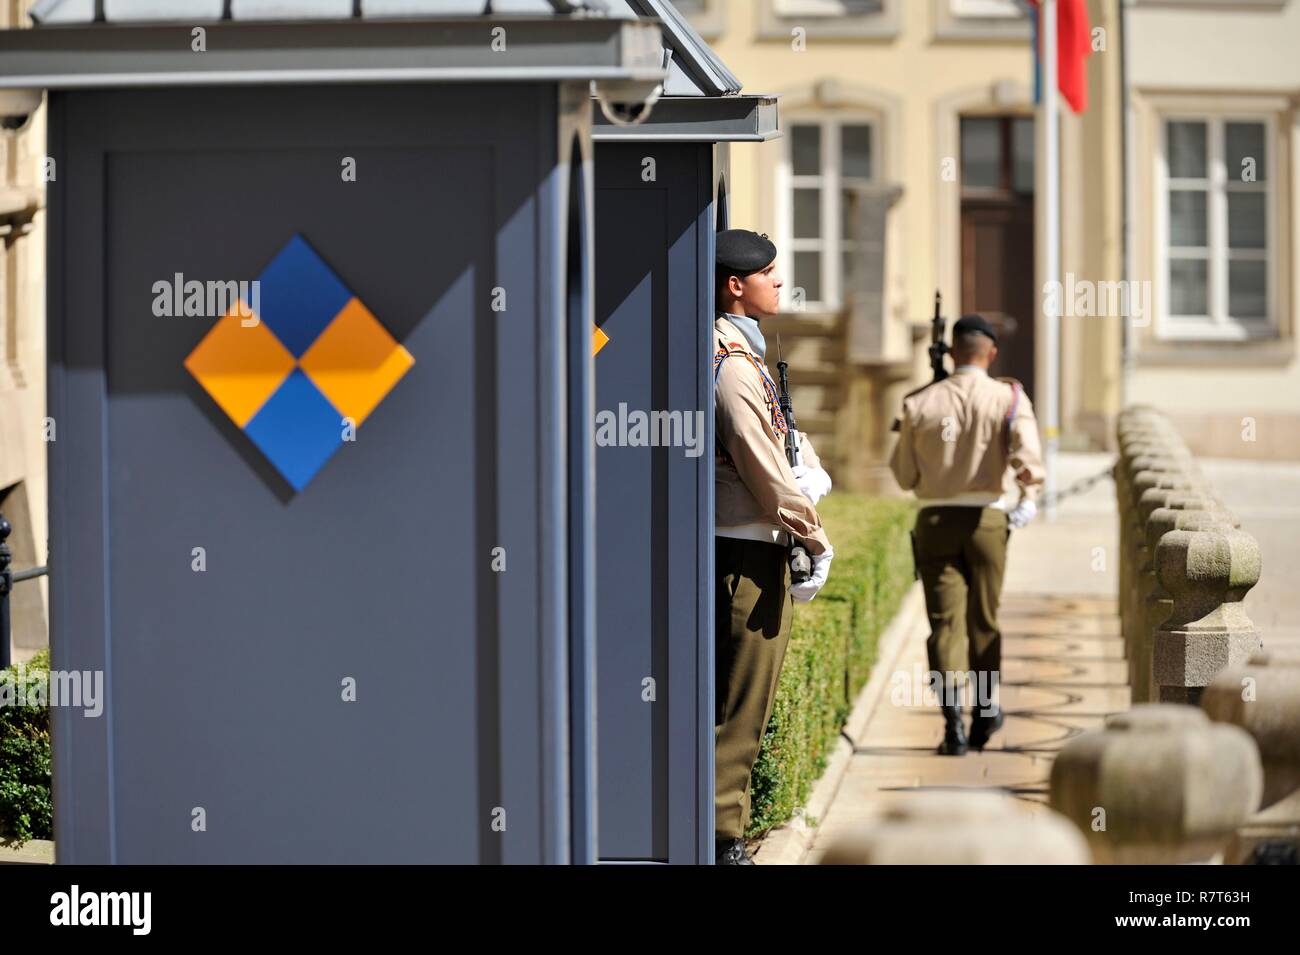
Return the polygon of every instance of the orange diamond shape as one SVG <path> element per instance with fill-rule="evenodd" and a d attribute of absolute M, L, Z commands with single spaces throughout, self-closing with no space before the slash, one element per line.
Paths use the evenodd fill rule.
<path fill-rule="evenodd" d="M 245 326 L 239 311 L 243 303 L 238 303 L 215 324 L 184 361 L 184 366 L 239 427 L 243 428 L 294 368 L 293 356 L 263 323 Z"/>
<path fill-rule="evenodd" d="M 414 363 L 414 358 L 389 333 L 357 298 L 353 296 L 301 358 L 300 367 L 340 413 L 360 425 Z"/>

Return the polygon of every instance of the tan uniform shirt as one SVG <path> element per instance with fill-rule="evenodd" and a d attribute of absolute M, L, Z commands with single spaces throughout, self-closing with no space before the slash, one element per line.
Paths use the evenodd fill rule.
<path fill-rule="evenodd" d="M 899 437 L 890 460 L 891 469 L 903 490 L 914 490 L 922 505 L 953 504 L 1014 507 L 1020 498 L 1036 499 L 1045 476 L 1036 420 L 1030 400 L 1021 389 L 1012 424 L 1006 422 L 1018 389 L 1009 379 L 993 379 L 982 370 L 964 368 L 945 379 L 904 399 Z"/>
<path fill-rule="evenodd" d="M 715 403 L 715 425 L 719 447 L 715 448 L 715 491 L 716 523 L 719 529 L 760 524 L 793 534 L 814 556 L 825 552 L 831 546 L 816 510 L 797 485 L 785 455 L 783 434 L 777 434 L 771 403 L 775 398 L 775 384 L 769 396 L 755 361 L 760 362 L 737 327 L 723 317 L 716 318 L 714 330 L 714 359 L 722 348 L 733 353 L 716 366 Z M 808 468 L 821 466 L 810 441 L 800 433 L 803 462 Z"/>

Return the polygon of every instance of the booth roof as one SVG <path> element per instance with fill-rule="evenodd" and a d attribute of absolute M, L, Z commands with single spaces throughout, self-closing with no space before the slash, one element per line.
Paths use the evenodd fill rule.
<path fill-rule="evenodd" d="M 200 22 L 218 20 L 298 20 L 400 17 L 406 16 L 565 15 L 603 12 L 608 5 L 601 0 L 36 0 L 29 14 L 39 24 L 107 22 L 173 21 Z"/>
<path fill-rule="evenodd" d="M 179 22 L 198 24 L 215 21 L 307 21 L 361 19 L 370 20 L 423 17 L 604 17 L 629 20 L 655 18 L 661 22 L 665 47 L 672 51 L 664 84 L 665 96 L 714 96 L 738 93 L 742 85 L 669 0 L 38 0 L 29 13 L 37 25 L 133 24 Z"/>

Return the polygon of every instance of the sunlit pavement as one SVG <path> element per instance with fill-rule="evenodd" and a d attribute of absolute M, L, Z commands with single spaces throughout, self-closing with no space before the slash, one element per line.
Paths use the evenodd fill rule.
<path fill-rule="evenodd" d="M 895 703 L 888 692 L 881 695 L 824 818 L 819 823 L 805 863 L 815 863 L 836 838 L 868 823 L 885 809 L 926 789 L 996 789 L 1032 805 L 1045 805 L 1052 758 L 1066 740 L 1102 724 L 1107 715 L 1127 708 L 1130 697 L 1115 601 L 1117 574 L 1117 524 L 1113 482 L 1104 478 L 1085 491 L 1062 499 L 1053 520 L 1043 516 L 1011 537 L 1000 622 L 1003 630 L 1003 677 L 1001 697 L 1008 721 L 983 752 L 953 758 L 934 755 L 944 727 L 937 708 Z M 1246 598 L 1246 608 L 1267 645 L 1300 642 L 1300 590 L 1291 583 L 1291 569 L 1300 564 L 1300 464 L 1207 460 L 1199 463 L 1220 496 L 1260 544 L 1263 561 L 1262 581 Z M 887 673 L 924 671 L 926 629 L 922 620 L 890 661 L 880 661 Z M 1068 454 L 1061 457 L 1059 489 L 1104 471 L 1114 459 L 1103 454 Z"/>
<path fill-rule="evenodd" d="M 935 755 L 944 724 L 937 709 L 886 692 L 880 697 L 824 819 L 820 820 L 806 862 L 815 863 L 836 838 L 864 825 L 888 807 L 930 788 L 997 789 L 1033 805 L 1045 805 L 1052 758 L 1065 740 L 1102 724 L 1106 716 L 1130 705 L 1126 669 L 1114 599 L 1116 528 L 1113 483 L 1106 477 L 1085 492 L 1062 500 L 1053 521 L 1044 517 L 1012 535 L 1000 620 L 1003 630 L 1002 705 L 1008 717 L 983 753 L 972 751 L 961 758 Z M 889 673 L 925 671 L 926 628 L 921 620 L 892 660 L 879 662 Z M 1104 455 L 1065 455 L 1062 460 L 1060 488 L 1105 470 L 1112 459 Z"/>

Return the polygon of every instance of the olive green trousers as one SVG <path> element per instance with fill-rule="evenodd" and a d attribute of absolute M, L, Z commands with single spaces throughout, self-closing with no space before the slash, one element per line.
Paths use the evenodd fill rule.
<path fill-rule="evenodd" d="M 791 628 L 792 602 L 788 593 L 789 579 L 788 549 L 776 544 L 715 536 L 715 837 L 721 839 L 742 837 L 750 817 L 750 779 L 770 717 Z"/>
<path fill-rule="evenodd" d="M 1000 679 L 1001 635 L 997 618 L 1010 530 L 1006 513 L 996 508 L 961 506 L 923 507 L 918 513 L 915 528 L 916 562 L 924 593 L 931 634 L 926 644 L 930 671 L 943 675 L 945 688 L 963 684 L 951 675 L 974 673 L 981 687 L 996 687 Z M 944 698 L 940 702 L 959 703 L 961 698 Z"/>

